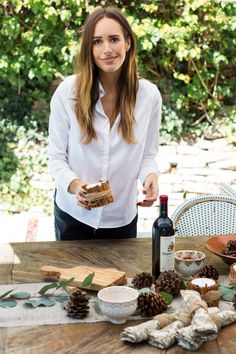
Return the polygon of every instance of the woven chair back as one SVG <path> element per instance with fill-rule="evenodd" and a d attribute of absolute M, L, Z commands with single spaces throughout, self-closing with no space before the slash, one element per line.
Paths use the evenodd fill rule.
<path fill-rule="evenodd" d="M 209 236 L 229 234 L 236 234 L 236 198 L 223 195 L 207 195 L 199 197 L 193 198 L 182 203 L 174 212 L 171 217 L 176 231 L 176 236 Z"/>

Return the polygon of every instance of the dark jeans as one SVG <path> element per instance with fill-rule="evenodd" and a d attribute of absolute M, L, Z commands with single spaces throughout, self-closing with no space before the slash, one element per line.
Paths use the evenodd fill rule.
<path fill-rule="evenodd" d="M 121 227 L 113 228 L 102 228 L 96 229 L 81 222 L 77 220 L 65 212 L 60 209 L 54 201 L 54 221 L 56 240 L 77 240 L 100 239 L 112 239 L 137 238 L 137 225 L 138 215 L 132 220 L 130 224 Z"/>

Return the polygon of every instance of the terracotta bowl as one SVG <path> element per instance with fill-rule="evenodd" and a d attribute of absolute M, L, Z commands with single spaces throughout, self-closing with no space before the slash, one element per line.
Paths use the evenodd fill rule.
<path fill-rule="evenodd" d="M 207 250 L 216 255 L 222 258 L 223 261 L 228 264 L 231 264 L 236 262 L 236 257 L 234 257 L 223 254 L 224 248 L 225 250 L 226 245 L 229 240 L 236 240 L 236 234 L 228 234 L 230 235 L 225 235 L 217 236 L 213 237 L 207 241 L 205 246 Z"/>

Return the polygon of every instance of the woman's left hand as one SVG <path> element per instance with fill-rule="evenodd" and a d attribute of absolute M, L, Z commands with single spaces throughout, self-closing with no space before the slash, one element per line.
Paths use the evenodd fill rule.
<path fill-rule="evenodd" d="M 155 201 L 157 200 L 159 191 L 158 184 L 158 177 L 156 173 L 150 173 L 146 178 L 144 182 L 143 189 L 143 194 L 145 194 L 145 198 L 144 200 L 137 203 L 138 206 L 147 207 L 152 206 Z"/>

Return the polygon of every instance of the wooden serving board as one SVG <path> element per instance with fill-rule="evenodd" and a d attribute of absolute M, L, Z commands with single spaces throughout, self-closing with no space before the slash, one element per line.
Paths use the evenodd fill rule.
<path fill-rule="evenodd" d="M 85 278 L 90 274 L 94 272 L 95 274 L 91 285 L 87 287 L 83 287 L 84 288 L 92 290 L 99 290 L 106 287 L 113 285 L 122 285 L 127 284 L 126 273 L 118 270 L 114 268 L 105 268 L 89 266 L 79 266 L 71 268 L 61 268 L 50 266 L 42 266 L 41 269 L 42 274 L 48 277 L 54 277 L 61 280 L 68 280 L 74 277 L 74 281 L 69 286 L 76 286 L 82 288 L 82 284 Z"/>

